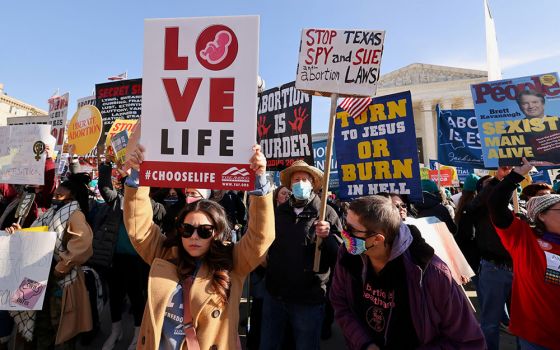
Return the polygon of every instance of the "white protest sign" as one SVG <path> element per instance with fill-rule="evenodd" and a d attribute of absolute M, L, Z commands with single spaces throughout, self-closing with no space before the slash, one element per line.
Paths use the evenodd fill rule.
<path fill-rule="evenodd" d="M 49 122 L 52 127 L 51 132 L 53 136 L 57 139 L 56 145 L 56 149 L 59 151 L 64 143 L 65 128 L 67 120 L 67 114 L 69 99 L 69 93 L 65 93 L 64 95 L 60 96 L 54 96 L 48 99 L 49 107 Z"/>
<path fill-rule="evenodd" d="M 45 142 L 50 134 L 51 126 L 47 125 L 31 124 L 29 125 L 5 126 L 0 127 L 0 183 L 42 185 L 44 184 L 44 170 L 46 157 L 45 148 Z"/>
<path fill-rule="evenodd" d="M 446 263 L 450 270 L 455 281 L 460 285 L 464 283 L 464 279 L 471 279 L 475 274 L 457 244 L 453 236 L 449 231 L 446 224 L 433 217 L 429 217 L 417 219 L 408 217 L 405 221 L 406 224 L 416 226 L 419 230 L 427 243 L 434 248 L 435 253 L 440 259 Z"/>
<path fill-rule="evenodd" d="M 78 109 L 86 105 L 90 105 L 95 106 L 96 104 L 96 99 L 95 95 L 90 95 L 92 96 L 89 96 L 77 99 L 77 109 Z"/>
<path fill-rule="evenodd" d="M 0 231 L 0 310 L 41 310 L 44 298 L 51 265 L 56 236 L 56 232 L 41 232 L 23 231 L 17 232 L 12 235 L 7 235 L 4 231 Z"/>
<path fill-rule="evenodd" d="M 333 94 L 337 94 L 341 97 L 348 96 L 363 96 L 370 97 L 375 95 L 380 74 L 380 67 L 385 31 L 366 30 L 303 29 L 301 39 L 296 81 L 296 88 L 311 94 L 327 96 Z"/>
<path fill-rule="evenodd" d="M 254 173 L 250 171 L 249 160 L 252 155 L 252 145 L 256 143 L 257 83 L 259 27 L 259 16 L 241 16 L 237 17 L 222 17 L 175 19 L 149 19 L 145 21 L 144 63 L 142 105 L 141 142 L 146 148 L 145 158 L 140 171 L 140 184 L 161 187 L 188 187 L 243 190 L 252 189 Z"/>

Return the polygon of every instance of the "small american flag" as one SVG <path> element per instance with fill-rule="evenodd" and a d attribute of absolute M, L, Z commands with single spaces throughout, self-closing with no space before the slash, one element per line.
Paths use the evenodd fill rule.
<path fill-rule="evenodd" d="M 120 74 L 108 77 L 107 79 L 111 81 L 122 80 L 128 79 L 127 78 L 127 72 L 125 72 Z"/>
<path fill-rule="evenodd" d="M 347 112 L 352 118 L 356 118 L 364 112 L 371 103 L 371 98 L 369 97 L 359 98 L 361 97 L 347 97 L 342 100 L 339 106 Z"/>

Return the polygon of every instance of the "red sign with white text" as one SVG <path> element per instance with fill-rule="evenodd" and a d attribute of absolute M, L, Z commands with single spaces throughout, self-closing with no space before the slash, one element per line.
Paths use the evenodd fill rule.
<path fill-rule="evenodd" d="M 439 185 L 443 187 L 452 187 L 453 185 L 453 171 L 450 169 L 442 169 L 440 170 L 429 170 L 429 175 L 431 180 L 437 183 L 438 183 L 438 176 L 440 180 Z"/>

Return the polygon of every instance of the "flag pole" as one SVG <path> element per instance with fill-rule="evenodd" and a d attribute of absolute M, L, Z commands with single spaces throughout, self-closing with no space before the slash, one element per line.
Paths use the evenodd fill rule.
<path fill-rule="evenodd" d="M 322 186 L 321 205 L 319 219 L 319 221 L 325 221 L 326 212 L 328 189 L 330 173 L 333 140 L 334 138 L 334 131 L 335 125 L 338 94 L 331 94 L 331 104 L 329 120 L 329 126 L 327 140 L 324 170 L 323 182 Z M 316 239 L 315 253 L 313 269 L 314 273 L 319 271 L 321 254 L 320 250 L 322 242 L 322 238 L 318 237 Z"/>

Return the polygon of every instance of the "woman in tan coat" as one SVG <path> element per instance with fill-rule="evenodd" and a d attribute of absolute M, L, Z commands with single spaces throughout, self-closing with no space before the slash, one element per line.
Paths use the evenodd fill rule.
<path fill-rule="evenodd" d="M 26 348 L 30 347 L 39 349 L 49 348 L 55 345 L 65 345 L 57 348 L 73 347 L 76 335 L 92 329 L 91 309 L 84 276 L 80 266 L 93 255 L 92 246 L 93 233 L 84 215 L 88 210 L 88 194 L 86 185 L 89 179 L 86 174 L 72 174 L 69 179 L 60 184 L 55 190 L 52 201 L 52 206 L 34 222 L 31 226 L 48 226 L 49 230 L 57 233 L 52 265 L 42 311 L 20 311 L 11 313 L 18 328 L 18 338 L 26 342 Z M 9 234 L 21 228 L 17 223 L 6 229 Z"/>
<path fill-rule="evenodd" d="M 159 227 L 153 223 L 149 195 L 149 187 L 134 188 L 138 168 L 143 159 L 144 148 L 140 145 L 132 145 L 127 153 L 127 163 L 133 170 L 125 189 L 124 221 L 132 243 L 140 255 L 151 267 L 148 284 L 148 301 L 144 312 L 137 349 L 197 349 L 226 350 L 240 348 L 238 335 L 239 305 L 245 278 L 263 259 L 268 248 L 274 239 L 274 219 L 272 197 L 265 176 L 266 161 L 258 145 L 254 146 L 254 154 L 251 160 L 251 167 L 257 175 L 257 188 L 250 202 L 248 231 L 237 244 L 231 244 L 226 214 L 220 204 L 204 199 L 188 205 L 177 217 L 175 228 L 168 238 L 162 234 Z M 185 294 L 186 303 L 182 302 Z"/>

